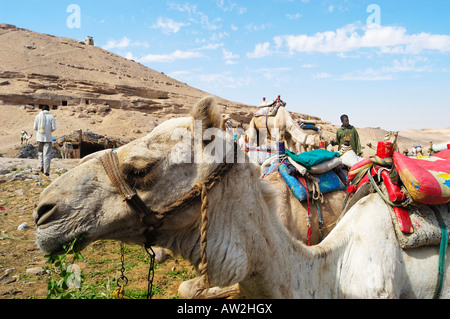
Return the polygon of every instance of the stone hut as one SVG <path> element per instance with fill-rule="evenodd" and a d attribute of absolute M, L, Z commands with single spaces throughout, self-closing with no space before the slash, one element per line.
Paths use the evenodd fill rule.
<path fill-rule="evenodd" d="M 94 45 L 94 41 L 92 36 L 87 36 L 84 41 L 85 44 L 88 45 Z"/>

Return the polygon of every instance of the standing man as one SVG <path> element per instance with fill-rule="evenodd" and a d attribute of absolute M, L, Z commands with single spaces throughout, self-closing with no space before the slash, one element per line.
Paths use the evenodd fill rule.
<path fill-rule="evenodd" d="M 50 164 L 52 157 L 52 133 L 56 128 L 56 123 L 54 117 L 50 114 L 48 105 L 42 105 L 42 111 L 36 116 L 34 124 L 34 130 L 37 131 L 36 137 L 38 144 L 38 168 L 47 176 L 49 176 L 50 170 Z"/>
<path fill-rule="evenodd" d="M 347 139 L 352 149 L 358 156 L 362 156 L 362 152 L 358 133 L 355 127 L 349 124 L 349 120 L 348 115 L 344 114 L 340 117 L 342 125 L 337 131 L 336 136 L 336 142 L 338 146 L 339 151 L 345 143 Z"/>

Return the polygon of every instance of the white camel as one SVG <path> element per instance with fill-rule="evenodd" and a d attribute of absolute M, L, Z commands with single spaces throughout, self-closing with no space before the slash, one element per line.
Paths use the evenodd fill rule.
<path fill-rule="evenodd" d="M 22 130 L 21 133 L 21 145 L 24 145 L 22 144 L 28 145 L 30 139 L 32 138 L 33 134 L 30 135 L 26 132 L 28 131 Z"/>
<path fill-rule="evenodd" d="M 418 145 L 413 145 L 413 146 L 408 154 L 410 156 L 415 157 L 419 156 L 423 156 L 423 149 L 420 145 L 416 144 Z"/>
<path fill-rule="evenodd" d="M 163 246 L 181 255 L 207 274 L 211 285 L 223 287 L 238 283 L 248 298 L 431 298 L 436 288 L 439 249 L 429 245 L 403 251 L 397 241 L 388 207 L 378 194 L 367 195 L 353 206 L 321 244 L 310 247 L 295 239 L 283 225 L 276 213 L 276 194 L 270 184 L 260 178 L 258 169 L 251 163 L 226 163 L 225 159 L 232 155 L 229 146 L 221 164 L 212 160 L 211 143 L 232 145 L 234 140 L 225 134 L 216 136 L 213 141 L 205 139 L 195 146 L 200 148 L 201 160 L 180 163 L 173 160 L 173 153 L 182 152 L 179 141 L 173 138 L 173 131 L 187 131 L 193 133 L 195 120 L 201 120 L 203 130 L 219 127 L 221 118 L 213 97 L 208 97 L 200 101 L 192 110 L 191 117 L 174 119 L 164 122 L 145 137 L 119 148 L 116 153 L 100 152 L 56 180 L 41 193 L 40 202 L 33 214 L 37 225 L 36 238 L 38 247 L 45 252 L 61 252 L 62 245 L 82 236 L 80 249 L 98 239 L 115 239 L 130 243 Z M 448 271 L 445 267 L 441 297 L 449 298 L 450 294 Z"/>
<path fill-rule="evenodd" d="M 279 172 L 275 172 L 265 177 L 265 181 L 269 182 L 272 188 L 276 191 L 278 204 L 276 208 L 278 218 L 294 238 L 306 244 L 315 245 L 328 235 L 335 226 L 339 217 L 346 194 L 346 191 L 337 191 L 330 193 L 323 194 L 324 198 L 323 202 L 317 207 L 315 202 L 305 200 L 301 202 L 295 197 L 284 179 Z M 206 289 L 205 282 L 203 277 L 199 277 L 183 282 L 180 286 L 178 292 L 181 297 L 187 299 L 208 299 L 241 298 L 242 294 L 238 284 L 228 287 L 210 287 Z M 320 221 L 319 214 L 321 215 L 323 221 Z M 310 233 L 307 228 L 310 227 Z"/>
<path fill-rule="evenodd" d="M 317 131 L 309 129 L 305 130 L 301 129 L 297 123 L 295 122 L 290 113 L 285 107 L 280 106 L 275 116 L 261 116 L 253 117 L 250 123 L 247 132 L 249 145 L 259 146 L 264 144 L 269 145 L 271 140 L 278 141 L 283 141 L 286 143 L 286 147 L 291 151 L 297 153 L 317 148 L 321 140 L 321 130 Z"/>
<path fill-rule="evenodd" d="M 431 140 L 429 144 L 428 154 L 430 154 L 431 155 L 436 153 L 450 148 L 450 141 L 438 144 L 434 144 Z"/>

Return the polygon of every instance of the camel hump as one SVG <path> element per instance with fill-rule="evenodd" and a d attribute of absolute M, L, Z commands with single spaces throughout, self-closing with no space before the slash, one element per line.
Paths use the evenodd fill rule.
<path fill-rule="evenodd" d="M 214 97 L 212 96 L 206 96 L 199 101 L 195 104 L 191 111 L 191 116 L 195 119 L 193 120 L 198 120 L 202 122 L 203 129 L 211 127 L 215 127 L 219 128 L 221 124 L 222 118 L 221 114 L 219 110 Z"/>

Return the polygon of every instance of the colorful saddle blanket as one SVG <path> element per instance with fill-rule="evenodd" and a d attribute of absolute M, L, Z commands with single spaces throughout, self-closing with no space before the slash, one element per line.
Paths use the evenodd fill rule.
<path fill-rule="evenodd" d="M 272 107 L 263 107 L 259 109 L 255 112 L 254 117 L 267 116 L 275 116 L 277 113 L 279 107 L 274 107 L 270 106 Z"/>
<path fill-rule="evenodd" d="M 422 158 L 410 158 L 398 152 L 394 152 L 393 159 L 395 167 L 401 180 L 409 193 L 414 200 L 420 203 L 434 205 L 444 204 L 450 202 L 450 150 L 445 150 L 433 156 Z"/>
<path fill-rule="evenodd" d="M 280 163 L 278 168 L 281 174 L 296 198 L 300 201 L 307 199 L 308 191 L 305 187 L 293 174 L 295 170 L 289 169 L 289 166 L 283 163 Z M 319 184 L 318 182 L 320 192 L 324 194 L 339 190 L 344 190 L 345 186 L 335 172 L 331 170 L 322 174 L 315 175 L 319 178 Z"/>
<path fill-rule="evenodd" d="M 450 160 L 450 149 L 445 149 L 447 150 L 444 150 L 432 156 L 444 159 Z"/>
<path fill-rule="evenodd" d="M 274 104 L 269 106 L 261 107 L 254 113 L 254 117 L 267 116 L 275 116 L 277 113 L 280 106 L 285 106 L 281 103 L 274 103 Z"/>
<path fill-rule="evenodd" d="M 397 236 L 400 246 L 404 249 L 415 248 L 421 246 L 439 246 L 441 242 L 441 229 L 435 213 L 428 205 L 421 204 L 419 205 L 410 205 L 405 208 L 410 218 L 413 229 L 413 232 L 407 233 L 403 232 L 400 228 L 393 208 L 389 206 L 389 209 L 393 223 L 395 232 Z M 438 210 L 445 224 L 450 226 L 450 213 L 448 205 L 433 205 L 434 209 Z M 450 230 L 447 226 L 447 234 L 450 239 Z"/>

